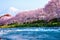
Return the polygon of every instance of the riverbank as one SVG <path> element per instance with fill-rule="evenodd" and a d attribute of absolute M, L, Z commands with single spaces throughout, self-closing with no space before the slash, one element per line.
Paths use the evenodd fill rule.
<path fill-rule="evenodd" d="M 56 18 L 54 19 L 53 19 L 48 22 L 44 20 L 39 20 L 31 22 L 26 22 L 22 24 L 16 23 L 9 24 L 1 25 L 0 28 L 13 28 L 17 27 L 15 28 L 22 27 L 60 27 L 60 20 L 59 22 Z"/>

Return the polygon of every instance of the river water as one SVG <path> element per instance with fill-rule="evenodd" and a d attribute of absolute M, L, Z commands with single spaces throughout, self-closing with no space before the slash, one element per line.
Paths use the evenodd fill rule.
<path fill-rule="evenodd" d="M 0 28 L 0 40 L 60 40 L 60 27 L 44 27 L 42 28 Z"/>

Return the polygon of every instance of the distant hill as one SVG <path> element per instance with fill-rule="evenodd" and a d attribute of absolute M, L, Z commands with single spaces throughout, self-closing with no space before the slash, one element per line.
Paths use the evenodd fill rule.
<path fill-rule="evenodd" d="M 4 22 L 13 17 L 9 14 L 4 14 L 6 15 L 0 16 L 0 25 L 3 24 L 4 24 Z"/>

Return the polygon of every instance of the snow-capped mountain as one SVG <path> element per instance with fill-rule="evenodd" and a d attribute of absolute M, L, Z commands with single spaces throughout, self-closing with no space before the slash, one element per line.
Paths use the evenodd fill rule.
<path fill-rule="evenodd" d="M 4 16 L 4 18 L 2 17 L 2 18 L 0 18 L 0 21 L 1 19 L 5 20 L 6 19 L 6 21 L 5 21 L 5 25 L 7 22 L 9 25 L 10 23 L 19 22 L 19 23 L 23 23 L 23 22 L 32 22 L 32 21 L 36 21 L 36 20 L 46 20 L 48 21 L 54 18 L 59 18 L 60 17 L 60 0 L 51 0 L 48 4 L 46 4 L 45 8 L 39 8 L 34 10 L 30 10 L 30 11 L 23 11 L 23 12 L 20 12 L 16 14 L 17 15 L 11 18 L 11 16 L 9 16 L 10 18 L 9 19 L 6 19 L 6 18 L 8 18 L 8 16 L 6 17 Z M 4 18 L 5 18 L 5 19 Z"/>

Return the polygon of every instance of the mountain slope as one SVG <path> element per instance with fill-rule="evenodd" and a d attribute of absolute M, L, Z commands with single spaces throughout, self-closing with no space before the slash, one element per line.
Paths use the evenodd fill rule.
<path fill-rule="evenodd" d="M 11 19 L 12 17 L 10 14 L 6 14 L 0 17 L 0 25 L 4 24 L 7 20 Z"/>

